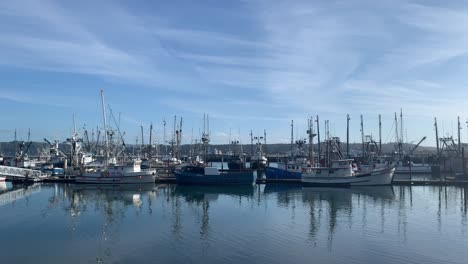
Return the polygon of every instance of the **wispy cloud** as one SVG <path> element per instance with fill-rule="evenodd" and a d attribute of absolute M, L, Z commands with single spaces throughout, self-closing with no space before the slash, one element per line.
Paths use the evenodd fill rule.
<path fill-rule="evenodd" d="M 435 115 L 446 118 L 463 114 L 464 101 L 468 100 L 466 75 L 468 52 L 468 5 L 463 3 L 437 4 L 402 0 L 394 1 L 266 1 L 247 1 L 228 7 L 213 7 L 198 3 L 195 11 L 182 14 L 164 6 L 143 6 L 139 3 L 100 2 L 87 5 L 71 1 L 5 1 L 0 3 L 0 67 L 93 76 L 109 82 L 117 82 L 128 90 L 121 96 L 136 98 L 135 88 L 156 88 L 147 97 L 154 97 L 160 113 L 165 109 L 196 115 L 203 112 L 211 112 L 222 122 L 233 124 L 237 118 L 240 124 L 249 120 L 262 125 L 304 117 L 315 113 L 333 118 L 348 113 L 354 115 L 392 112 L 402 107 L 412 113 L 415 123 Z M 134 125 L 142 120 L 152 120 L 149 108 L 144 111 L 125 109 L 128 114 L 128 123 Z M 5 93 L 0 98 L 21 103 L 30 103 L 33 99 L 13 93 Z M 127 101 L 123 99 L 119 106 L 124 107 Z M 281 133 L 288 129 L 286 124 Z"/>

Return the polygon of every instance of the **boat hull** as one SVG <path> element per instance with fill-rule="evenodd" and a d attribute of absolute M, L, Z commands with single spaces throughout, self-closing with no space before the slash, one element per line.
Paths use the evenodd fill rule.
<path fill-rule="evenodd" d="M 245 165 L 244 162 L 238 159 L 236 160 L 232 160 L 228 162 L 228 166 L 229 170 L 241 170 L 245 169 Z"/>
<path fill-rule="evenodd" d="M 375 186 L 392 185 L 395 168 L 386 168 L 384 169 L 379 169 L 375 170 L 370 173 L 363 174 L 359 174 L 354 176 L 336 177 L 331 176 L 325 177 L 321 177 L 313 175 L 304 174 L 301 181 L 304 185 L 317 186 Z"/>
<path fill-rule="evenodd" d="M 431 174 L 432 172 L 432 166 L 428 165 L 420 165 L 418 166 L 398 166 L 396 169 L 395 173 L 398 174 Z"/>
<path fill-rule="evenodd" d="M 75 182 L 78 183 L 102 184 L 129 184 L 150 183 L 154 183 L 156 179 L 156 173 L 152 174 L 136 174 L 132 175 L 114 176 L 92 175 L 81 175 L 75 177 Z"/>
<path fill-rule="evenodd" d="M 176 170 L 174 173 L 176 177 L 176 182 L 179 184 L 207 185 L 250 185 L 254 184 L 255 180 L 255 174 L 251 171 L 222 173 L 218 175 L 209 175 L 192 173 Z"/>
<path fill-rule="evenodd" d="M 289 180 L 301 180 L 302 174 L 303 173 L 299 172 L 289 171 L 277 168 L 270 167 L 266 167 L 265 170 L 265 175 L 266 179 L 277 180 L 284 180 L 282 179 Z"/>
<path fill-rule="evenodd" d="M 0 182 L 2 182 L 6 181 L 6 177 L 0 176 Z"/>
<path fill-rule="evenodd" d="M 251 161 L 250 166 L 252 170 L 264 170 L 266 167 L 267 166 L 266 162 L 262 161 L 254 160 L 255 161 Z"/>

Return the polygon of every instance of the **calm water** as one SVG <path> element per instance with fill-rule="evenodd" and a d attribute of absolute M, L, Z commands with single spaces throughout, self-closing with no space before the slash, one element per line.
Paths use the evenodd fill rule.
<path fill-rule="evenodd" d="M 467 217 L 468 189 L 453 187 L 380 187 L 342 189 L 322 188 L 303 188 L 298 186 L 272 185 L 235 188 L 221 187 L 187 187 L 172 185 L 123 186 L 110 187 L 56 184 L 31 186 L 26 189 L 2 184 L 0 188 L 0 257 L 2 263 L 282 263 L 465 263 L 468 256 L 468 236 Z"/>

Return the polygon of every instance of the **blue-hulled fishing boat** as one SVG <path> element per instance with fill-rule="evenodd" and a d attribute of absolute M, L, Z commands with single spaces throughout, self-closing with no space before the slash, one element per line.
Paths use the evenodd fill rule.
<path fill-rule="evenodd" d="M 214 167 L 195 165 L 189 165 L 178 168 L 174 172 L 176 178 L 176 182 L 179 184 L 211 185 L 223 184 L 244 185 L 251 185 L 255 183 L 256 177 L 253 171 L 220 171 L 218 168 Z"/>
<path fill-rule="evenodd" d="M 305 158 L 299 158 L 294 161 L 289 161 L 286 163 L 278 163 L 276 167 L 265 167 L 265 175 L 266 179 L 275 180 L 284 180 L 282 179 L 291 180 L 301 180 L 302 173 L 310 171 L 311 166 Z"/>

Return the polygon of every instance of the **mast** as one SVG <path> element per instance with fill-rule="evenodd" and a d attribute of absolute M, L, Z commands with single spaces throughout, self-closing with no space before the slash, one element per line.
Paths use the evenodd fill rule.
<path fill-rule="evenodd" d="M 348 159 L 350 155 L 349 154 L 349 124 L 350 118 L 348 113 L 347 115 L 347 134 L 346 149 L 347 157 Z"/>
<path fill-rule="evenodd" d="M 76 125 L 75 118 L 75 114 L 73 114 L 73 136 L 77 135 L 76 134 Z"/>
<path fill-rule="evenodd" d="M 267 156 L 267 141 L 266 134 L 267 136 L 266 132 L 266 129 L 264 129 L 264 155 Z"/>
<path fill-rule="evenodd" d="M 291 120 L 291 141 L 290 146 L 291 156 L 293 156 L 294 148 L 294 122 L 295 121 Z"/>
<path fill-rule="evenodd" d="M 167 155 L 167 139 L 166 126 L 166 122 L 164 118 L 163 121 L 163 143 L 165 147 L 165 155 Z"/>
<path fill-rule="evenodd" d="M 317 125 L 317 129 L 318 145 L 318 160 L 320 164 L 321 147 L 320 136 L 319 121 L 319 116 L 317 115 L 316 119 Z"/>
<path fill-rule="evenodd" d="M 29 127 L 28 132 L 28 142 L 32 141 L 30 139 L 31 131 Z"/>
<path fill-rule="evenodd" d="M 176 142 L 176 116 L 174 116 L 173 130 L 171 142 L 171 147 L 172 157 L 176 157 L 176 144 L 175 146 Z"/>
<path fill-rule="evenodd" d="M 308 118 L 308 128 L 307 133 L 309 136 L 309 153 L 308 155 L 312 166 L 314 164 L 313 159 L 313 136 L 314 138 L 313 129 L 313 118 L 312 116 L 309 120 Z"/>
<path fill-rule="evenodd" d="M 362 145 L 362 155 L 364 158 L 365 150 L 364 134 L 363 118 L 363 115 L 360 115 L 361 123 L 361 129 Z"/>
<path fill-rule="evenodd" d="M 381 118 L 381 114 L 379 114 L 379 152 L 381 153 L 379 153 L 381 156 L 382 152 L 382 127 Z"/>
<path fill-rule="evenodd" d="M 141 146 L 143 149 L 144 145 L 144 129 L 142 124 L 140 125 L 141 131 Z"/>
<path fill-rule="evenodd" d="M 250 133 L 251 141 L 251 156 L 252 158 L 254 154 L 253 143 L 253 133 L 251 129 Z"/>
<path fill-rule="evenodd" d="M 182 129 L 183 119 L 181 116 L 180 121 L 179 127 L 176 134 L 177 136 L 177 158 L 180 159 L 180 151 L 182 136 Z"/>
<path fill-rule="evenodd" d="M 150 124 L 150 128 L 149 143 L 149 157 L 153 156 L 152 155 L 152 134 L 153 126 L 151 122 Z"/>
<path fill-rule="evenodd" d="M 403 130 L 404 132 L 403 125 L 403 118 L 402 109 L 400 109 L 400 142 L 403 143 L 404 141 L 404 137 Z"/>
<path fill-rule="evenodd" d="M 400 159 L 401 159 L 400 142 L 398 132 L 398 123 L 397 114 L 395 111 L 395 134 L 396 138 L 395 138 L 398 149 L 398 154 Z"/>
<path fill-rule="evenodd" d="M 102 108 L 103 120 L 105 136 L 105 144 L 106 148 L 105 153 L 105 159 L 106 157 L 105 163 L 107 163 L 109 158 L 109 146 L 108 135 L 106 119 L 106 111 L 104 101 L 104 92 L 105 91 L 101 90 L 101 96 Z"/>
<path fill-rule="evenodd" d="M 326 161 L 327 166 L 330 166 L 330 148 L 329 131 L 329 120 L 325 120 L 324 122 L 325 128 L 325 135 L 326 147 L 326 151 L 325 155 Z"/>
<path fill-rule="evenodd" d="M 458 129 L 457 127 L 458 133 L 458 151 L 461 152 L 461 141 L 460 132 L 461 128 L 460 119 L 459 115 L 457 119 L 458 123 Z"/>
<path fill-rule="evenodd" d="M 435 116 L 434 121 L 434 122 L 436 137 L 436 141 L 437 155 L 439 158 L 440 153 L 439 144 L 438 129 L 437 120 Z"/>

